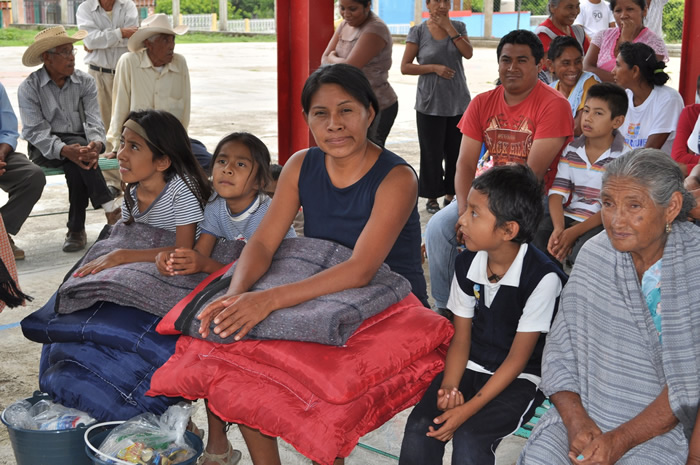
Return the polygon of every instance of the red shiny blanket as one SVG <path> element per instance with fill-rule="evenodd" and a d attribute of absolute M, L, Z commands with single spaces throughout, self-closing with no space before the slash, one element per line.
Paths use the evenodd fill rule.
<path fill-rule="evenodd" d="M 363 435 L 377 428 L 402 410 L 416 403 L 436 374 L 443 370 L 445 352 L 454 331 L 448 321 L 427 309 L 412 295 L 364 322 L 343 347 L 288 341 L 242 341 L 232 344 L 219 344 L 183 336 L 178 340 L 176 352 L 152 377 L 150 395 L 180 396 L 191 399 L 206 398 L 212 411 L 226 421 L 246 424 L 269 435 L 282 437 L 305 456 L 322 464 L 332 464 L 334 457 L 347 457 Z"/>

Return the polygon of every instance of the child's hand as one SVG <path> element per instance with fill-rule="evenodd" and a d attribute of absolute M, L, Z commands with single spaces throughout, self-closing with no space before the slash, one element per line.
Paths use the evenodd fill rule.
<path fill-rule="evenodd" d="M 455 387 L 443 386 L 438 390 L 437 408 L 443 411 L 448 410 L 463 404 L 464 400 L 463 394 Z"/>
<path fill-rule="evenodd" d="M 564 231 L 563 228 L 554 228 L 554 229 L 550 236 L 547 246 L 547 250 L 551 255 L 556 256 L 556 252 L 555 252 L 558 248 L 559 243 L 561 235 Z"/>
<path fill-rule="evenodd" d="M 554 255 L 559 261 L 563 262 L 571 253 L 574 245 L 579 236 L 570 228 L 566 228 L 561 234 L 559 239 L 558 244 L 553 250 L 556 252 L 551 255 Z"/>
<path fill-rule="evenodd" d="M 457 428 L 470 418 L 471 414 L 464 408 L 455 408 L 448 410 L 433 420 L 436 425 L 443 424 L 436 430 L 433 426 L 429 426 L 429 432 L 425 435 L 432 437 L 441 441 L 446 442 L 452 439 Z"/>
<path fill-rule="evenodd" d="M 103 270 L 122 264 L 120 257 L 120 250 L 116 250 L 97 258 L 84 265 L 72 274 L 75 277 L 83 277 L 91 274 L 95 274 Z"/>
<path fill-rule="evenodd" d="M 166 266 L 171 275 L 185 275 L 197 273 L 204 271 L 208 257 L 205 257 L 197 251 L 189 248 L 178 248 L 169 254 L 167 261 Z"/>
<path fill-rule="evenodd" d="M 168 269 L 167 265 L 167 261 L 169 257 L 169 252 L 161 252 L 157 254 L 155 259 L 155 263 L 158 270 L 162 275 L 168 276 L 172 276 L 172 272 Z"/>

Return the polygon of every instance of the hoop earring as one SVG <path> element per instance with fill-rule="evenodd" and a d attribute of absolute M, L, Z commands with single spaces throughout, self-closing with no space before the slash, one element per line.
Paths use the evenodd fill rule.
<path fill-rule="evenodd" d="M 666 223 L 665 228 L 665 230 L 666 234 L 670 234 L 672 230 L 672 225 L 670 223 Z"/>

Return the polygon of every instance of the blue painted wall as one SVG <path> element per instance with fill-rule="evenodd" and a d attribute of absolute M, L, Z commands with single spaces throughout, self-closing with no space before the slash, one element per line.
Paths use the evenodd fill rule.
<path fill-rule="evenodd" d="M 414 19 L 414 10 L 412 2 L 404 0 L 378 0 L 379 9 L 378 14 L 387 24 L 391 25 L 410 24 Z M 509 32 L 517 28 L 518 20 L 518 12 L 513 13 L 496 13 L 493 15 L 492 30 L 493 37 L 499 38 L 505 35 Z M 484 15 L 480 13 L 477 13 L 467 16 L 452 17 L 452 19 L 464 22 L 466 26 L 468 34 L 475 37 L 482 37 L 484 33 Z M 530 27 L 530 12 L 520 12 L 520 29 L 534 29 Z"/>

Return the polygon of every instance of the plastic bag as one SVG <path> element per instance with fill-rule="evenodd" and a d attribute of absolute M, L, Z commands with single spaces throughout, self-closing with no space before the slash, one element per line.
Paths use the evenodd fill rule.
<path fill-rule="evenodd" d="M 185 434 L 193 406 L 189 404 L 182 402 L 171 407 L 160 417 L 151 413 L 141 414 L 127 421 L 113 429 L 101 445 L 99 450 L 102 454 L 131 463 L 140 464 L 176 464 L 185 461 L 194 456 L 196 450 L 185 441 Z"/>
<path fill-rule="evenodd" d="M 65 407 L 61 404 L 55 403 L 47 399 L 41 399 L 33 405 L 28 400 L 21 400 L 14 403 L 7 408 L 5 412 L 5 419 L 11 425 L 18 428 L 34 430 L 61 430 L 74 429 L 81 425 L 87 426 L 96 420 L 84 412 L 76 409 Z"/>

